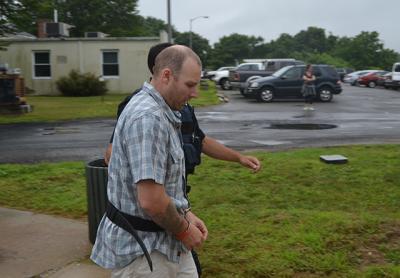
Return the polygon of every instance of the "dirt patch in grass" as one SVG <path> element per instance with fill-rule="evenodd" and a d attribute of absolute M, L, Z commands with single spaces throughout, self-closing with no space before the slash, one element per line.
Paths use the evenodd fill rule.
<path fill-rule="evenodd" d="M 385 257 L 383 253 L 379 251 L 377 247 L 375 246 L 366 246 L 368 247 L 363 247 L 358 250 L 359 255 L 360 253 L 361 261 L 361 268 L 372 265 L 376 265 L 377 264 L 382 265 L 386 263 Z"/>
<path fill-rule="evenodd" d="M 399 223 L 395 226 L 387 227 L 386 237 L 388 238 L 388 242 L 389 244 L 398 248 L 400 248 L 400 223 Z"/>
<path fill-rule="evenodd" d="M 315 274 L 308 272 L 304 272 L 302 273 L 294 273 L 292 277 L 295 278 L 305 278 L 320 277 L 320 275 Z"/>
<path fill-rule="evenodd" d="M 358 253 L 360 257 L 360 265 L 361 269 L 373 265 L 383 265 L 387 264 L 392 263 L 391 258 L 386 255 L 389 253 L 395 251 L 400 252 L 400 223 L 392 224 L 394 223 L 384 223 L 379 227 L 379 231 L 375 234 L 370 237 L 370 239 L 364 242 L 363 246 L 359 247 L 356 253 Z"/>

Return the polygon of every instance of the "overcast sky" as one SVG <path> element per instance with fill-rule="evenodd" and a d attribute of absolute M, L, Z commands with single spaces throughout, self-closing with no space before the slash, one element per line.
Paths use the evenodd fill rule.
<path fill-rule="evenodd" d="M 400 24 L 399 20 L 400 0 L 387 0 L 383 1 L 373 0 L 252 0 L 246 1 L 236 0 L 171 0 L 172 23 L 180 33 L 189 31 L 190 19 L 199 16 L 209 16 L 208 20 L 200 18 L 193 21 L 192 30 L 209 40 L 212 45 L 222 37 L 234 33 L 264 37 L 265 42 L 278 38 L 281 33 L 286 33 L 293 35 L 312 26 L 323 28 L 329 34 L 352 37 L 363 31 L 376 31 L 380 34 L 380 38 L 386 48 L 393 49 L 400 53 Z M 156 17 L 167 22 L 167 0 L 139 0 L 138 7 L 140 15 Z"/>

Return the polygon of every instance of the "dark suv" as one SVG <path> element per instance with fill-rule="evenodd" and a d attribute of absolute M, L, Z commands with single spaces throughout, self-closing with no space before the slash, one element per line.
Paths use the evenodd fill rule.
<path fill-rule="evenodd" d="M 296 65 L 294 66 L 287 66 L 277 71 L 270 76 L 257 79 L 248 83 L 243 93 L 247 97 L 253 97 L 262 102 L 270 102 L 274 99 L 286 99 L 303 98 L 301 91 L 303 83 L 302 77 L 305 70 L 305 65 Z M 315 84 L 317 96 L 315 97 L 324 102 L 328 102 L 332 100 L 334 94 L 340 94 L 342 90 L 340 79 L 338 74 L 333 67 L 326 65 L 313 65 L 313 73 L 316 77 Z"/>

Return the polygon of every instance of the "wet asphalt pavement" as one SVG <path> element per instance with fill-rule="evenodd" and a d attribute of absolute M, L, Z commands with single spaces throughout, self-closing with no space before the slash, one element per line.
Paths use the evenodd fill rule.
<path fill-rule="evenodd" d="M 349 144 L 363 144 L 400 143 L 400 90 L 396 91 L 376 88 L 355 87 L 344 85 L 342 94 L 336 95 L 331 103 L 315 103 L 316 111 L 304 111 L 302 101 L 278 101 L 271 103 L 259 103 L 254 100 L 244 99 L 238 91 L 224 91 L 225 96 L 229 98 L 229 102 L 221 105 L 196 109 L 196 114 L 201 127 L 206 134 L 233 148 L 241 150 L 274 150 L 313 146 L 331 146 Z M 102 157 L 115 123 L 115 119 L 97 119 L 93 120 L 74 121 L 59 123 L 0 125 L 0 163 L 25 163 L 47 161 L 74 161 L 81 160 L 88 161 Z"/>

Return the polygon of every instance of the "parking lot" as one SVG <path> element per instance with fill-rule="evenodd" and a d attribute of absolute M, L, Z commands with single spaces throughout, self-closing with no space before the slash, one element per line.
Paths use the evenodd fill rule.
<path fill-rule="evenodd" d="M 238 91 L 229 91 L 225 93 L 230 99 L 229 103 L 221 106 L 205 109 L 198 115 L 202 128 L 206 130 L 208 134 L 217 138 L 230 146 L 246 149 L 251 148 L 287 148 L 300 146 L 331 145 L 367 143 L 400 142 L 400 114 L 398 108 L 400 104 L 400 91 L 343 85 L 343 92 L 335 97 L 331 103 L 315 103 L 316 111 L 304 111 L 302 101 L 276 101 L 272 103 L 259 103 L 254 100 L 243 98 Z"/>
<path fill-rule="evenodd" d="M 302 101 L 276 101 L 272 103 L 259 103 L 254 100 L 243 98 L 238 91 L 224 91 L 225 96 L 229 98 L 229 102 L 215 106 L 195 109 L 201 127 L 207 135 L 211 136 L 227 145 L 238 149 L 247 150 L 260 149 L 269 150 L 311 146 L 325 146 L 349 144 L 392 143 L 400 143 L 400 91 L 343 85 L 343 92 L 335 97 L 331 103 L 315 103 L 316 111 L 304 111 Z M 0 125 L 0 163 L 19 162 L 82 160 L 88 161 L 102 156 L 111 134 L 115 123 L 115 119 L 100 119 L 58 123 L 34 124 L 16 125 Z"/>

